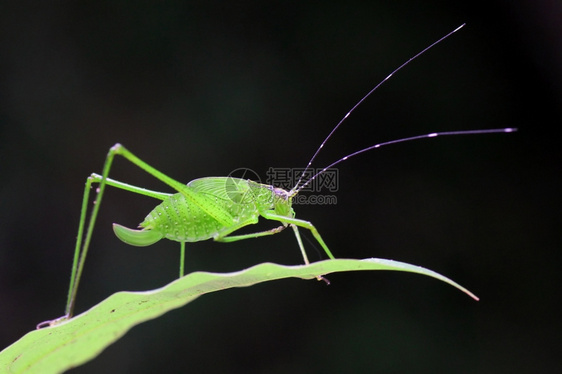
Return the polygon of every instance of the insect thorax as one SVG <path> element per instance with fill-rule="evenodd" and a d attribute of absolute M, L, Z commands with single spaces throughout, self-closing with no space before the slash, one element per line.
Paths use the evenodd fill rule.
<path fill-rule="evenodd" d="M 254 192 L 255 199 L 260 205 L 260 211 L 273 210 L 276 214 L 292 218 L 295 214 L 292 208 L 292 197 L 289 191 L 269 185 L 262 184 L 248 180 L 250 187 Z"/>

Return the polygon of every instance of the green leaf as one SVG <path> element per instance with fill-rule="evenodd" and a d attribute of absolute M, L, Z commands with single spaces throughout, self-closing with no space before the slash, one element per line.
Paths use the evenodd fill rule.
<path fill-rule="evenodd" d="M 84 363 L 96 357 L 107 347 L 116 341 L 135 325 L 156 318 L 169 311 L 178 308 L 207 293 L 237 287 L 244 287 L 271 280 L 294 277 L 308 279 L 335 272 L 367 270 L 390 270 L 411 272 L 429 276 L 450 284 L 477 300 L 479 299 L 467 290 L 451 280 L 431 270 L 401 262 L 382 259 L 353 260 L 349 259 L 337 259 L 317 262 L 307 266 L 285 266 L 269 263 L 263 263 L 242 271 L 224 274 L 203 272 L 195 272 L 174 281 L 162 288 L 143 292 L 117 292 L 89 310 L 69 320 L 54 326 L 29 332 L 18 341 L 0 352 L 0 372 L 9 373 L 39 373 L 43 374 L 60 373 Z"/>

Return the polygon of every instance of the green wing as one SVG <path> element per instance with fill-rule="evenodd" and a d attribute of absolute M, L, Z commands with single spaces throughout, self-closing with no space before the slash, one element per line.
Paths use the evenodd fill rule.
<path fill-rule="evenodd" d="M 186 197 L 187 202 L 196 206 L 226 227 L 228 227 L 236 221 L 233 216 L 229 213 L 228 207 L 230 203 L 227 192 L 224 186 L 224 180 L 222 183 L 219 179 L 227 179 L 220 177 L 210 177 L 193 180 L 177 191 Z"/>
<path fill-rule="evenodd" d="M 196 179 L 186 185 L 194 190 L 193 191 L 206 196 L 222 200 L 226 203 L 233 204 L 241 204 L 250 203 L 254 201 L 252 193 L 247 180 L 229 177 L 207 177 Z"/>

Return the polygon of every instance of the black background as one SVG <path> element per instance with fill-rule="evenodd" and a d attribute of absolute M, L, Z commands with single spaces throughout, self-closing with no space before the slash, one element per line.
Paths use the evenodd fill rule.
<path fill-rule="evenodd" d="M 230 372 L 305 373 L 375 372 L 394 373 L 531 373 L 560 371 L 560 180 L 559 136 L 562 76 L 561 5 L 554 1 L 487 1 L 485 6 L 440 1 L 346 2 L 135 2 L 113 1 L 7 2 L 0 11 L 0 189 L 0 347 L 6 347 L 42 321 L 63 314 L 84 181 L 91 172 L 100 172 L 108 148 L 118 141 L 168 175 L 185 182 L 203 176 L 223 176 L 242 166 L 264 175 L 269 167 L 303 167 L 331 128 L 369 89 L 415 53 L 465 21 L 468 26 L 396 75 L 356 111 L 326 145 L 315 166 L 323 166 L 352 151 L 379 142 L 436 131 L 518 127 L 519 133 L 441 138 L 382 148 L 341 164 L 337 205 L 296 205 L 297 217 L 313 221 L 336 257 L 394 259 L 428 267 L 458 281 L 481 297 L 477 303 L 448 285 L 421 276 L 391 272 L 332 274 L 330 287 L 314 281 L 286 280 L 204 296 L 187 306 L 135 328 L 91 363 L 71 371 L 78 373 Z M 117 240 L 110 229 L 114 221 L 134 228 L 155 204 L 148 198 L 109 188 L 104 201 L 76 307 L 80 313 L 118 290 L 146 290 L 162 286 L 176 277 L 178 244 L 164 241 L 147 248 L 130 247 Z M 298 265 L 302 260 L 290 231 L 271 237 L 226 244 L 208 241 L 187 245 L 187 271 L 236 271 L 264 261 Z M 111 176 L 141 186 L 168 191 L 165 186 L 123 160 L 117 159 Z M 311 259 L 319 260 L 322 254 L 306 243 Z"/>

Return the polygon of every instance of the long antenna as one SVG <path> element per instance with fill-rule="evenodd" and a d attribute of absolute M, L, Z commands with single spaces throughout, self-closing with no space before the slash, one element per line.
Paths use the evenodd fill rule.
<path fill-rule="evenodd" d="M 517 128 L 502 128 L 500 129 L 494 129 L 472 130 L 458 131 L 438 132 L 415 136 L 385 142 L 373 145 L 352 153 L 330 164 L 314 175 L 298 188 L 294 187 L 290 194 L 290 195 L 294 196 L 301 190 L 316 178 L 330 168 L 331 168 L 338 164 L 362 153 L 388 145 L 400 143 L 409 141 L 436 137 L 441 136 L 468 135 L 492 133 L 508 133 L 517 131 Z"/>
<path fill-rule="evenodd" d="M 444 40 L 465 26 L 465 22 L 455 29 L 423 49 L 405 62 L 393 71 L 372 89 L 348 111 L 346 115 L 341 119 L 324 140 L 318 148 L 308 163 L 304 171 L 291 191 L 292 196 L 297 193 L 317 176 L 323 172 L 320 172 L 307 181 L 303 186 L 299 186 L 311 165 L 314 160 L 326 143 L 340 126 L 358 106 L 362 104 L 368 97 L 395 74 L 407 65 L 430 49 Z M 355 154 L 351 154 L 331 165 L 332 166 Z M 357 154 L 376 147 L 372 146 L 358 152 Z M 378 146 L 381 146 L 385 143 L 382 143 Z M 429 136 L 421 136 L 425 138 Z"/>

